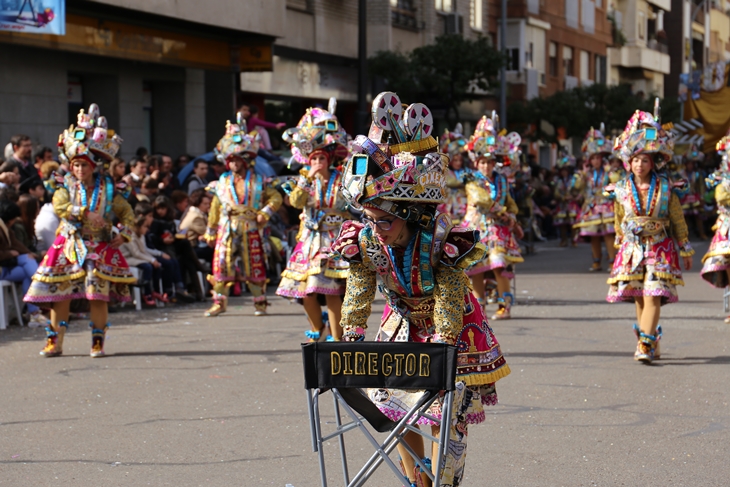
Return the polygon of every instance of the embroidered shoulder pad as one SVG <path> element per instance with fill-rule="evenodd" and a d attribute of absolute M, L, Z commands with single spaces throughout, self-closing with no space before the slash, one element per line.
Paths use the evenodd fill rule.
<path fill-rule="evenodd" d="M 486 248 L 479 243 L 479 231 L 466 228 L 456 227 L 451 229 L 443 245 L 443 252 L 440 261 L 442 265 L 467 269 L 483 259 L 486 255 Z"/>

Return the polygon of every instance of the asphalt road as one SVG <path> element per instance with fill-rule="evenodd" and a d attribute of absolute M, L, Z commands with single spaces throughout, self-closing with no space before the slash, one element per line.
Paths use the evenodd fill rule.
<path fill-rule="evenodd" d="M 299 348 L 306 322 L 300 307 L 273 296 L 269 316 L 255 319 L 250 297 L 233 299 L 231 312 L 214 319 L 203 318 L 203 305 L 115 314 L 106 347 L 109 357 L 93 360 L 88 357 L 90 334 L 85 322 L 72 322 L 61 358 L 45 359 L 37 355 L 43 344 L 42 330 L 13 327 L 0 333 L 0 486 L 286 486 L 303 487 L 320 485 L 316 455 L 311 452 Z M 558 249 L 551 243 L 540 246 L 517 271 L 517 304 L 511 321 L 492 323 L 513 372 L 498 383 L 500 405 L 489 409 L 486 422 L 470 429 L 465 486 L 608 486 L 663 485 L 730 486 L 730 350 L 730 325 L 723 324 L 722 292 L 702 283 L 697 272 L 704 246 L 700 244 L 694 270 L 685 275 L 686 287 L 680 289 L 680 302 L 663 308 L 662 360 L 649 367 L 634 362 L 633 305 L 605 303 L 607 273 L 586 273 L 590 260 L 588 248 Z M 328 449 L 330 486 L 342 485 L 334 444 Z M 361 459 L 369 450 L 363 440 L 353 439 L 348 444 L 351 460 Z M 369 485 L 398 486 L 390 473 L 383 470 Z M 376 326 L 383 301 L 377 301 L 370 326 Z M 332 420 L 330 401 L 325 400 L 325 419 Z"/>

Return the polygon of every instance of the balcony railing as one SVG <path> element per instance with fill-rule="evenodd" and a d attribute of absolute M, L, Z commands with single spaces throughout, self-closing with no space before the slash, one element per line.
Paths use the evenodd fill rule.
<path fill-rule="evenodd" d="M 647 42 L 647 47 L 650 49 L 660 52 L 664 54 L 668 54 L 668 46 L 665 44 L 659 42 L 655 39 L 652 39 Z"/>
<path fill-rule="evenodd" d="M 419 23 L 416 16 L 416 10 L 397 8 L 391 8 L 391 21 L 393 26 L 396 27 L 412 30 L 419 30 Z"/>

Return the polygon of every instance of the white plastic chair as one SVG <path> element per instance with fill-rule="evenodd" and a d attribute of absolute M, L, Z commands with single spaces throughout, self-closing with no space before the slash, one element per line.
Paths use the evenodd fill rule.
<path fill-rule="evenodd" d="M 22 309 L 15 283 L 7 280 L 2 280 L 0 283 L 0 330 L 6 329 L 9 321 L 7 306 L 5 299 L 5 292 L 6 288 L 10 288 L 12 293 L 14 305 L 15 305 L 17 316 L 20 326 L 23 326 Z"/>
<path fill-rule="evenodd" d="M 130 285 L 132 289 L 134 303 L 136 311 L 141 311 L 142 309 L 141 291 L 139 286 L 136 282 L 135 284 Z M 132 275 L 139 281 L 140 273 L 139 269 L 136 266 L 132 266 L 129 268 Z"/>

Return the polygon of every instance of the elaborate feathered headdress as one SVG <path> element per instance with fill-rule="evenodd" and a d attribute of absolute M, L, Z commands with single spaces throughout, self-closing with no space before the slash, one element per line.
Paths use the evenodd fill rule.
<path fill-rule="evenodd" d="M 300 120 L 296 127 L 287 129 L 282 136 L 283 140 L 291 145 L 292 158 L 303 165 L 309 165 L 309 156 L 316 151 L 323 151 L 327 153 L 332 163 L 347 158 L 348 154 L 348 137 L 346 132 L 340 125 L 335 113 L 337 103 L 335 97 L 329 99 L 328 110 L 318 107 L 308 108 L 305 114 Z"/>
<path fill-rule="evenodd" d="M 96 168 L 97 162 L 109 162 L 115 157 L 121 146 L 122 141 L 121 137 L 108 127 L 106 118 L 100 115 L 98 104 L 92 103 L 87 113 L 82 109 L 78 113 L 76 126 L 72 125 L 59 136 L 58 144 L 59 150 L 59 158 L 63 162 L 69 162 L 77 158 L 84 158 Z"/>
<path fill-rule="evenodd" d="M 237 156 L 249 163 L 253 165 L 260 146 L 260 137 L 255 131 L 247 134 L 247 128 L 246 123 L 241 114 L 237 115 L 237 123 L 233 124 L 229 120 L 226 124 L 226 130 L 225 134 L 218 142 L 214 150 L 217 159 L 225 164 L 228 169 L 231 157 Z"/>

